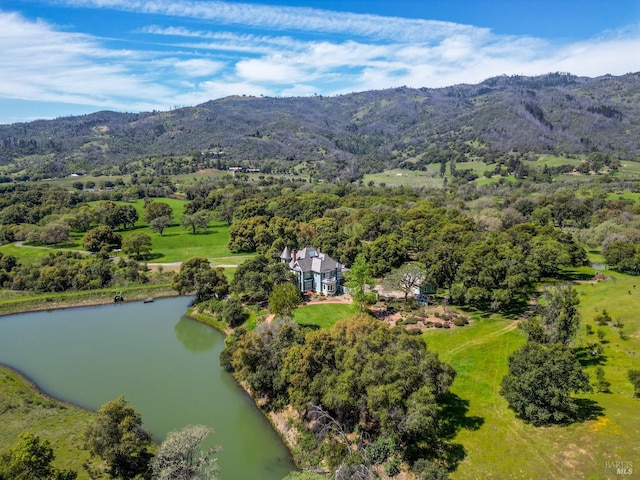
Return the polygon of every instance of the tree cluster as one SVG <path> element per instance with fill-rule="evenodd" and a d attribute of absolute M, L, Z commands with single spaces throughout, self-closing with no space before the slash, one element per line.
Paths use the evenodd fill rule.
<path fill-rule="evenodd" d="M 569 346 L 577 333 L 580 321 L 577 309 L 579 303 L 576 291 L 570 286 L 550 287 L 545 293 L 540 314 L 541 321 L 529 320 L 524 326 L 528 339 L 527 343 L 509 357 L 509 370 L 502 382 L 501 393 L 518 416 L 534 425 L 565 424 L 575 421 L 580 417 L 579 404 L 570 394 L 577 392 L 588 392 L 592 391 L 588 376 L 584 372 L 574 352 Z"/>
<path fill-rule="evenodd" d="M 377 438 L 388 438 L 400 458 L 413 460 L 421 456 L 435 456 L 441 443 L 440 432 L 443 401 L 455 376 L 454 369 L 440 361 L 435 353 L 429 351 L 421 338 L 410 335 L 402 329 L 390 329 L 383 323 L 366 315 L 359 315 L 347 321 L 338 322 L 328 330 L 307 331 L 292 321 L 282 318 L 260 324 L 253 332 L 237 331 L 221 355 L 222 364 L 233 371 L 239 380 L 247 383 L 254 396 L 264 399 L 266 407 L 276 409 L 290 403 L 305 417 L 311 417 L 310 428 L 317 434 L 320 447 L 330 457 L 329 451 L 336 449 L 341 452 L 334 468 L 339 466 L 343 458 L 354 448 L 363 456 L 367 447 L 375 443 Z M 362 443 L 352 444 L 354 432 L 359 434 Z"/>

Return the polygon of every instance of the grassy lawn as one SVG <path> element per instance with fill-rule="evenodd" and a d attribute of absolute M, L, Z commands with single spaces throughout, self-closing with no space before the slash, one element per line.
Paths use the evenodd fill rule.
<path fill-rule="evenodd" d="M 4 367 L 0 367 L 0 454 L 17 443 L 21 434 L 28 432 L 38 435 L 41 439 L 49 441 L 54 450 L 56 467 L 77 471 L 79 480 L 89 479 L 89 475 L 82 468 L 82 464 L 89 461 L 89 452 L 81 449 L 83 430 L 92 421 L 93 413 L 51 399 L 41 394 L 28 382 L 14 372 Z"/>
<path fill-rule="evenodd" d="M 253 254 L 232 254 L 227 247 L 230 226 L 224 222 L 211 221 L 207 231 L 194 234 L 186 230 L 179 225 L 179 219 L 187 202 L 183 200 L 162 198 L 157 200 L 169 204 L 174 210 L 174 223 L 161 234 L 152 232 L 143 219 L 144 213 L 144 202 L 140 200 L 132 204 L 136 209 L 140 218 L 133 229 L 124 231 L 116 231 L 124 238 L 133 233 L 142 232 L 149 234 L 152 240 L 152 249 L 150 262 L 165 263 L 176 263 L 196 256 L 210 259 L 211 265 L 238 265 L 253 256 Z M 34 263 L 39 262 L 49 254 L 49 248 L 26 248 L 16 247 L 14 243 L 0 246 L 0 252 L 13 255 L 23 263 Z M 82 250 L 82 240 L 84 233 L 72 232 L 73 241 L 64 248 Z M 101 202 L 91 202 L 95 206 Z"/>
<path fill-rule="evenodd" d="M 631 398 L 632 387 L 625 377 L 629 368 L 640 368 L 638 353 L 640 349 L 640 320 L 635 312 L 640 311 L 640 278 L 603 272 L 615 278 L 597 283 L 583 283 L 576 286 L 580 295 L 583 324 L 592 324 L 594 329 L 605 328 L 607 342 L 604 347 L 603 367 L 606 379 L 611 382 L 611 393 L 594 393 L 581 396 L 602 408 L 601 416 L 565 427 L 556 426 L 537 428 L 518 420 L 499 394 L 500 384 L 507 371 L 507 357 L 525 341 L 524 335 L 516 327 L 516 322 L 494 318 L 476 320 L 471 326 L 449 330 L 430 330 L 424 335 L 429 348 L 437 351 L 442 359 L 452 365 L 458 373 L 452 391 L 469 402 L 468 423 L 479 427 L 460 430 L 454 440 L 464 446 L 466 456 L 450 478 L 457 479 L 498 478 L 528 478 L 537 479 L 560 478 L 582 478 L 597 479 L 616 478 L 615 472 L 607 469 L 607 462 L 637 462 L 640 457 L 640 417 L 637 413 L 640 400 Z M 626 340 L 620 338 L 619 329 L 612 326 L 599 327 L 593 323 L 593 315 L 604 308 L 625 324 Z M 576 348 L 598 340 L 595 334 L 588 336 L 583 328 L 576 341 Z M 585 366 L 593 382 L 596 365 Z"/>
<path fill-rule="evenodd" d="M 213 264 L 230 264 L 237 265 L 250 256 L 244 254 L 234 255 L 227 248 L 229 236 L 229 227 L 226 223 L 212 222 L 207 232 L 193 234 L 176 225 L 167 228 L 161 236 L 145 227 L 134 231 L 142 231 L 150 235 L 152 239 L 152 250 L 153 262 L 175 262 L 182 261 L 195 256 L 209 258 Z M 129 232 L 121 232 L 125 238 Z M 225 261 L 218 261 L 221 257 Z"/>
<path fill-rule="evenodd" d="M 350 318 L 356 313 L 354 306 L 350 304 L 319 303 L 315 304 L 302 306 L 295 310 L 292 315 L 295 321 L 304 326 L 309 326 L 321 328 L 329 328 L 338 321 Z"/>
<path fill-rule="evenodd" d="M 25 248 L 19 247 L 12 243 L 13 244 L 7 244 L 0 246 L 0 252 L 5 255 L 13 255 L 20 263 L 29 264 L 40 263 L 42 259 L 49 255 L 50 251 L 51 250 L 45 249 Z"/>

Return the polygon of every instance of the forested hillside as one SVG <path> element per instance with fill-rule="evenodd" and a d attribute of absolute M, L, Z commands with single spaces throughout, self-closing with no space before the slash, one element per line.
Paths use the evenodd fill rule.
<path fill-rule="evenodd" d="M 640 160 L 640 72 L 617 77 L 586 78 L 557 73 L 538 77 L 504 76 L 489 79 L 477 85 L 461 85 L 436 89 L 413 89 L 404 87 L 330 97 L 282 98 L 235 96 L 208 102 L 201 105 L 164 112 L 130 113 L 99 112 L 88 115 L 0 126 L 0 171 L 6 179 L 34 179 L 73 174 L 104 173 L 119 175 L 131 173 L 143 164 L 162 174 L 190 173 L 202 168 L 238 165 L 257 168 L 266 173 L 289 171 L 293 168 L 319 179 L 358 179 L 363 174 L 396 167 L 424 170 L 428 164 L 479 159 L 493 164 L 507 154 L 548 153 L 567 155 L 599 152 L 620 160 Z"/>

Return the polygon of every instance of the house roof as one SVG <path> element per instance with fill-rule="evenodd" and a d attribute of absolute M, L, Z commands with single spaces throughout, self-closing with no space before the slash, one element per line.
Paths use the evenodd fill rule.
<path fill-rule="evenodd" d="M 291 266 L 291 268 L 296 269 L 296 267 L 303 272 L 311 271 L 320 273 L 332 271 L 343 267 L 340 263 L 331 258 L 328 254 L 319 252 L 314 248 L 310 247 L 306 247 L 296 254 L 296 261 Z"/>
<path fill-rule="evenodd" d="M 292 256 L 290 250 L 288 246 L 285 246 L 285 247 L 280 257 L 283 260 L 291 260 Z"/>

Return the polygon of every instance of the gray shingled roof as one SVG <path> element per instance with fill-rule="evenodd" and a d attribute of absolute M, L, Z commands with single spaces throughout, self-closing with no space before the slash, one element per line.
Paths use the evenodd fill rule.
<path fill-rule="evenodd" d="M 296 254 L 296 261 L 301 271 L 305 272 L 309 271 L 320 272 L 320 273 L 333 271 L 337 268 L 342 268 L 341 264 L 333 259 L 327 253 L 318 253 L 316 249 L 310 247 L 306 247 Z"/>

